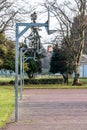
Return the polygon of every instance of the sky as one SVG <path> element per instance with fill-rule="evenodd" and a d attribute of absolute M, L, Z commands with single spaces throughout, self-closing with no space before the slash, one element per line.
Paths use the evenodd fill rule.
<path fill-rule="evenodd" d="M 23 0 L 17 0 L 17 3 L 16 0 L 15 1 L 17 5 L 17 6 L 21 6 L 23 8 L 24 7 L 28 9 L 29 9 L 29 7 L 30 5 L 35 6 L 36 10 L 35 10 L 37 13 L 37 17 L 38 15 L 37 19 L 37 23 L 45 23 L 48 19 L 48 13 L 43 14 L 45 13 L 39 13 L 42 12 L 44 10 L 42 6 L 39 5 L 43 3 L 47 0 L 24 0 L 25 4 L 22 2 L 21 1 Z M 43 27 L 41 27 L 42 31 L 40 31 L 40 33 L 38 34 L 40 34 L 42 38 L 41 37 L 42 42 L 49 42 L 53 39 L 53 35 L 56 35 L 54 34 L 48 35 L 45 28 Z M 55 19 L 54 19 L 50 17 L 50 27 L 49 25 L 50 29 L 49 27 L 50 30 L 55 30 L 56 26 L 57 26 L 56 23 Z M 57 0 L 48 0 L 53 3 L 55 2 L 55 1 L 59 3 L 57 4 L 60 4 L 66 0 L 59 0 L 61 1 Z M 20 41 L 23 41 L 25 36 L 28 35 L 29 31 L 25 33 L 23 38 L 22 36 L 20 39 Z M 29 20 L 31 19 L 27 17 L 23 18 L 25 19 L 25 22 L 32 22 Z M 11 1 L 13 0 L 8 0 Z"/>
<path fill-rule="evenodd" d="M 27 4 L 28 7 L 28 2 L 30 6 L 30 4 L 35 6 L 36 10 L 35 10 L 37 13 L 37 23 L 45 23 L 48 19 L 48 13 L 43 14 L 45 13 L 41 14 L 39 13 L 43 11 L 42 7 L 43 9 L 43 7 L 39 5 L 45 2 L 44 1 L 44 0 L 25 0 Z M 41 27 L 42 32 L 41 30 L 40 33 L 38 34 L 40 34 L 42 38 L 41 37 L 42 42 L 50 42 L 52 39 L 52 35 L 48 35 L 45 28 L 43 27 Z M 55 20 L 53 20 L 52 19 L 52 23 L 50 18 L 50 20 L 50 28 L 51 30 L 56 28 L 53 26 L 53 21 L 54 21 L 55 24 Z M 50 0 L 50 2 L 55 2 L 55 0 Z M 26 22 L 27 22 L 30 20 L 28 19 L 26 17 Z M 25 38 L 25 35 L 29 34 L 28 33 L 27 31 L 24 35 Z M 23 37 L 22 38 L 21 36 L 20 41 L 23 41 Z M 20 0 L 19 1 L 18 5 L 19 3 L 20 5 Z M 30 21 L 30 22 L 31 22 L 32 21 Z"/>

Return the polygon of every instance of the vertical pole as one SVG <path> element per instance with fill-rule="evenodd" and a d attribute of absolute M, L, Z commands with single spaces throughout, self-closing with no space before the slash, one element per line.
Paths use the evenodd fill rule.
<path fill-rule="evenodd" d="M 22 80 L 22 67 L 23 69 L 22 65 L 23 67 L 22 62 L 22 48 L 20 48 L 20 99 L 22 99 L 22 87 L 23 89 Z"/>
<path fill-rule="evenodd" d="M 24 57 L 23 59 L 23 89 L 24 87 Z"/>
<path fill-rule="evenodd" d="M 23 49 L 25 48 L 20 48 L 20 98 L 22 101 L 22 96 L 24 84 L 24 75 L 23 77 L 24 73 L 24 63 L 23 56 L 28 50 Z M 25 52 L 22 51 L 25 50 Z"/>
<path fill-rule="evenodd" d="M 15 50 L 16 54 L 15 55 L 15 122 L 19 121 L 18 120 L 18 27 L 16 23 L 16 41 Z"/>

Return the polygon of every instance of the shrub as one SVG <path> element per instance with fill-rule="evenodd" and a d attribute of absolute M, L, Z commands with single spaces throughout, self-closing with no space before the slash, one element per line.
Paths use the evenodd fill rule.
<path fill-rule="evenodd" d="M 25 79 L 25 84 L 62 84 L 63 83 L 63 79 L 61 78 L 57 78 L 55 79 Z"/>

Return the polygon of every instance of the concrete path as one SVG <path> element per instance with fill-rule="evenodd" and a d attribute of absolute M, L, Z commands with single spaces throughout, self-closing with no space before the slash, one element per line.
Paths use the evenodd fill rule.
<path fill-rule="evenodd" d="M 18 123 L 12 123 L 8 124 L 4 129 L 5 130 L 87 130 L 87 90 L 85 89 L 71 89 L 73 90 L 67 89 L 32 89 L 28 90 L 24 90 L 23 95 L 23 99 L 21 102 L 19 99 L 19 119 Z M 13 122 L 13 118 L 12 121 Z"/>

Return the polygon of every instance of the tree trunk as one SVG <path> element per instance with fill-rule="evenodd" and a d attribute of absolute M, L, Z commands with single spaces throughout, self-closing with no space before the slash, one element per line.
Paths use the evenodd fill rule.
<path fill-rule="evenodd" d="M 80 86 L 81 84 L 79 80 L 79 66 L 75 66 L 75 76 L 73 81 L 73 85 L 77 85 Z"/>
<path fill-rule="evenodd" d="M 62 74 L 64 80 L 64 84 L 65 82 L 68 86 L 68 73 L 66 74 Z"/>
<path fill-rule="evenodd" d="M 81 85 L 81 83 L 79 81 L 79 67 L 81 59 L 82 51 L 83 53 L 84 43 L 84 36 L 85 38 L 84 31 L 84 30 L 83 27 L 80 33 L 80 37 L 81 41 L 80 42 L 79 49 L 77 57 L 77 59 L 75 67 L 75 75 L 73 83 L 73 85 Z"/>

